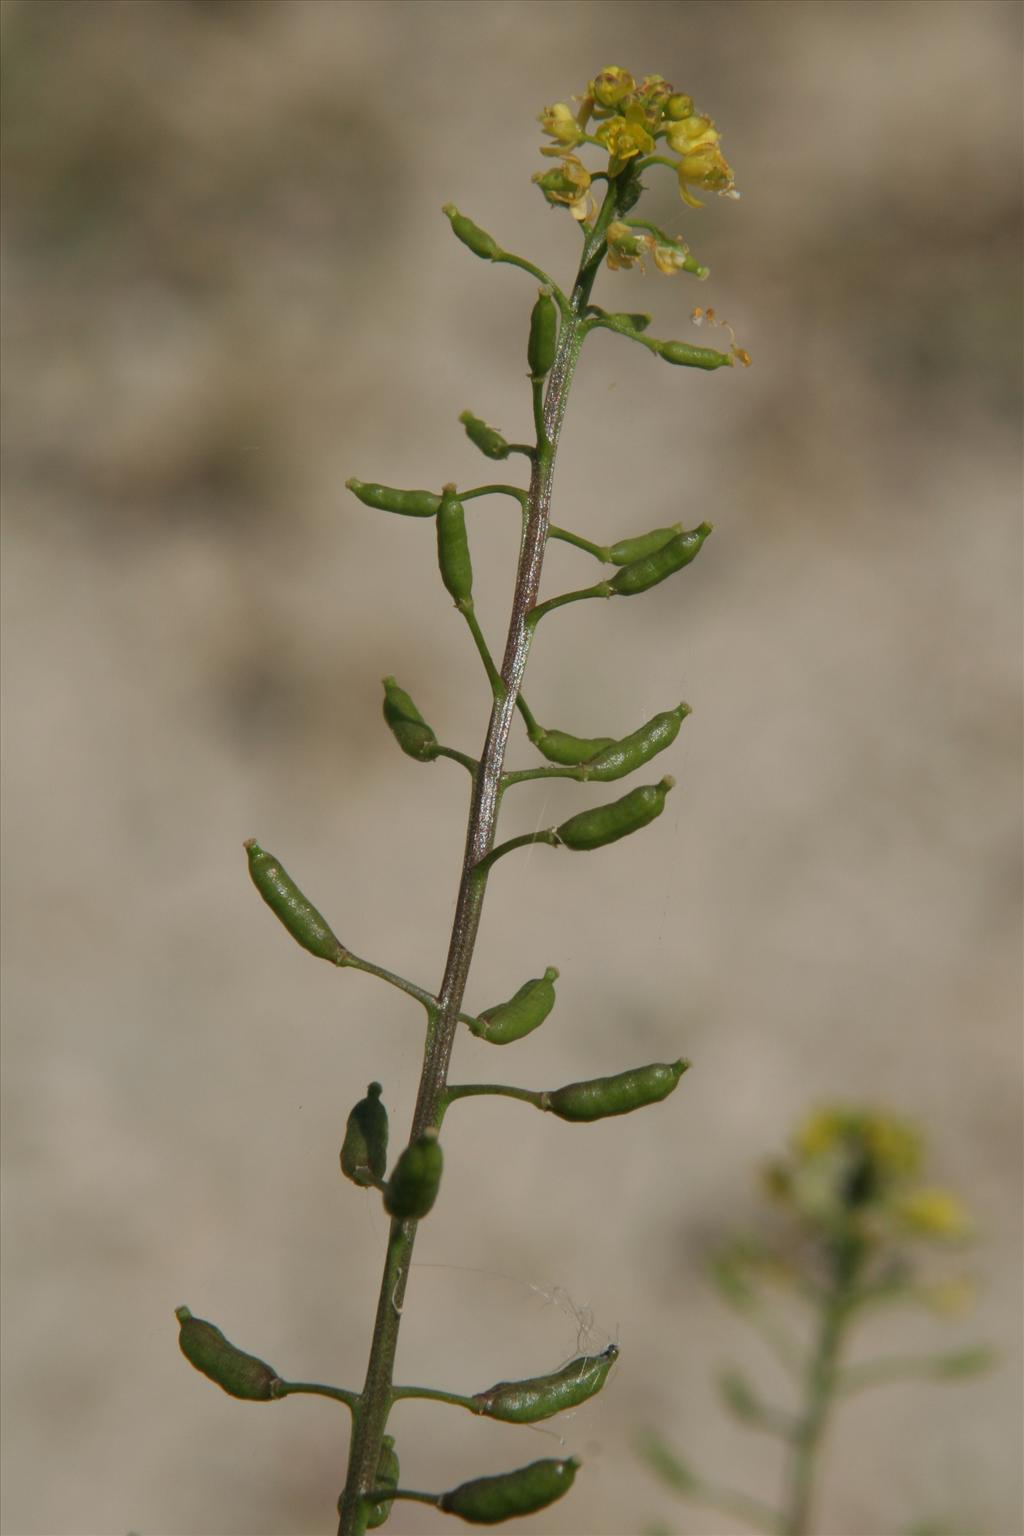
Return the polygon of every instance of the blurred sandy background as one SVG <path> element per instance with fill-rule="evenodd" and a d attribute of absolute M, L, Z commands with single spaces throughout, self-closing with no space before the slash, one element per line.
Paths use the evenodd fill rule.
<path fill-rule="evenodd" d="M 504 242 L 569 279 L 577 239 L 534 189 L 540 106 L 566 97 L 606 62 L 665 74 L 716 117 L 744 195 L 692 215 L 654 174 L 648 214 L 686 232 L 712 280 L 602 275 L 596 301 L 655 312 L 654 334 L 690 336 L 689 307 L 713 303 L 755 358 L 752 370 L 690 375 L 607 336 L 588 344 L 562 447 L 555 518 L 602 539 L 708 515 L 718 528 L 697 567 L 639 603 L 575 608 L 548 621 L 536 650 L 528 695 L 544 723 L 617 736 L 683 697 L 695 707 L 669 763 L 680 784 L 658 829 L 587 862 L 541 850 L 496 872 L 468 1001 L 483 1007 L 552 963 L 562 970 L 557 1014 L 499 1064 L 509 1080 L 540 1087 L 685 1052 L 696 1064 L 672 1102 L 635 1120 L 576 1130 L 513 1103 L 474 1101 L 449 1117 L 445 1195 L 420 1237 L 398 1375 L 463 1391 L 540 1370 L 616 1337 L 623 1359 L 606 1394 L 560 1430 L 587 1464 L 572 1497 L 532 1523 L 550 1536 L 632 1536 L 653 1521 L 703 1536 L 736 1528 L 670 1499 L 635 1462 L 630 1437 L 653 1421 L 704 1471 L 772 1496 L 776 1448 L 729 1424 L 714 1400 L 713 1368 L 734 1358 L 782 1384 L 699 1277 L 707 1246 L 760 1214 L 752 1170 L 820 1099 L 868 1099 L 918 1120 L 932 1136 L 935 1175 L 973 1203 L 981 1304 L 967 1322 L 879 1321 L 863 1348 L 999 1341 L 1002 1368 L 963 1388 L 905 1387 L 851 1401 L 837 1427 L 819 1536 L 882 1536 L 927 1517 L 954 1531 L 1019 1536 L 1020 1504 L 1019 317 L 1020 7 L 1001 3 L 226 3 L 11 0 L 5 5 L 6 1233 L 6 1536 L 210 1536 L 332 1532 L 348 1431 L 343 1412 L 309 1399 L 258 1412 L 209 1388 L 179 1359 L 172 1308 L 183 1301 L 292 1377 L 361 1382 L 385 1230 L 376 1202 L 338 1179 L 337 1146 L 350 1103 L 378 1076 L 400 1138 L 418 1078 L 420 1011 L 368 979 L 313 964 L 280 932 L 248 884 L 240 843 L 254 834 L 282 857 L 353 949 L 437 985 L 461 857 L 465 775 L 402 758 L 379 718 L 379 678 L 394 671 L 446 741 L 478 749 L 487 701 L 475 658 L 436 578 L 430 528 L 364 510 L 342 488 L 347 475 L 413 485 L 488 478 L 455 420 L 466 405 L 520 437 L 530 424 L 523 352 L 532 281 L 478 262 L 452 240 L 439 205 L 451 199 Z M 435 1487 L 555 1452 L 557 1439 L 408 1404 L 395 1417 L 407 1486 Z M 473 514 L 480 608 L 496 644 L 504 629 L 515 530 L 508 506 L 490 502 Z M 565 785 L 508 801 L 508 834 L 567 815 L 586 792 Z M 592 578 L 584 556 L 555 547 L 545 591 Z M 486 1048 L 460 1041 L 453 1074 L 465 1081 L 495 1068 Z M 388 1529 L 439 1531 L 435 1512 L 407 1504 Z"/>

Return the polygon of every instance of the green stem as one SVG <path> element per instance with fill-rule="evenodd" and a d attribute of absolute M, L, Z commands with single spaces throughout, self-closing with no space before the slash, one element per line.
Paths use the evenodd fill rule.
<path fill-rule="evenodd" d="M 528 493 L 522 489 L 508 484 L 499 484 L 495 483 L 474 488 L 470 490 L 458 493 L 460 500 L 464 502 L 482 496 L 494 494 L 506 495 L 517 499 L 524 507 L 528 500 Z"/>
<path fill-rule="evenodd" d="M 300 1394 L 314 1395 L 332 1399 L 344 1404 L 354 1412 L 358 1405 L 358 1394 L 347 1390 L 316 1383 L 280 1381 L 274 1391 L 275 1397 L 283 1397 Z"/>
<path fill-rule="evenodd" d="M 461 1084 L 449 1086 L 446 1091 L 446 1105 L 459 1099 L 483 1095 L 492 1095 L 505 1096 L 529 1103 L 540 1110 L 544 1108 L 543 1100 L 544 1094 L 540 1091 L 533 1091 L 502 1084 Z"/>
<path fill-rule="evenodd" d="M 470 631 L 488 677 L 495 700 L 500 697 L 504 689 L 504 684 L 491 655 L 490 651 L 475 614 L 475 608 L 471 598 L 464 598 L 455 605 L 463 615 Z M 478 766 L 472 758 L 474 775 Z"/>
<path fill-rule="evenodd" d="M 478 1403 L 471 1397 L 435 1389 L 412 1386 L 399 1386 L 392 1389 L 392 1401 L 411 1399 L 423 1399 L 437 1401 L 464 1408 L 475 1414 L 482 1412 Z"/>
<path fill-rule="evenodd" d="M 353 968 L 383 980 L 412 997 L 423 1005 L 429 1016 L 436 1014 L 438 1005 L 436 998 L 425 989 L 420 987 L 395 973 L 362 958 L 347 950 L 343 964 L 345 968 Z"/>
<path fill-rule="evenodd" d="M 607 546 L 600 546 L 581 536 L 553 525 L 549 529 L 549 536 L 560 540 L 581 549 L 596 558 L 603 563 L 609 563 L 609 550 Z"/>
<path fill-rule="evenodd" d="M 537 625 L 546 614 L 562 606 L 579 601 L 594 598 L 607 598 L 613 595 L 614 590 L 608 582 L 600 582 L 588 588 L 575 590 L 561 595 L 536 606 L 528 616 L 527 623 L 530 630 L 535 630 Z"/>
<path fill-rule="evenodd" d="M 571 385 L 585 332 L 583 316 L 606 248 L 605 230 L 617 211 L 619 195 L 629 178 L 611 184 L 593 228 L 587 234 L 571 298 L 566 304 L 544 402 L 543 427 L 534 456 L 505 652 L 501 669 L 503 695 L 495 698 L 478 771 L 474 779 L 463 866 L 445 972 L 438 995 L 436 1012 L 429 1016 L 421 1077 L 410 1140 L 439 1125 L 446 1105 L 447 1073 L 483 908 L 487 876 L 477 868 L 493 849 L 508 738 L 533 636 L 526 619 L 536 605 L 547 537 L 557 448 Z M 402 1308 L 411 1263 L 416 1222 L 392 1220 L 365 1381 L 351 1439 L 345 1485 L 340 1502 L 339 1536 L 364 1536 L 389 1411 Z M 545 274 L 519 258 L 500 258 L 525 268 L 550 286 L 560 304 L 564 299 Z"/>
<path fill-rule="evenodd" d="M 434 748 L 436 755 L 447 758 L 459 763 L 469 772 L 474 777 L 478 769 L 477 760 L 468 755 L 451 748 L 438 744 Z"/>
<path fill-rule="evenodd" d="M 534 264 L 525 259 L 506 252 L 501 252 L 494 260 L 498 263 L 511 265 L 525 271 L 538 279 L 543 286 L 549 287 L 564 318 L 571 318 L 573 311 L 573 301 L 575 297 L 575 289 L 572 299 L 568 298 L 548 274 Z"/>
<path fill-rule="evenodd" d="M 796 1427 L 787 1475 L 788 1492 L 781 1530 L 783 1536 L 808 1536 L 815 1477 L 828 1415 L 836 1393 L 839 1361 L 863 1252 L 860 1241 L 853 1234 L 843 1234 L 836 1239 L 833 1247 L 830 1283 L 822 1302 L 816 1345 L 807 1369 L 805 1407 Z"/>
<path fill-rule="evenodd" d="M 505 841 L 490 851 L 477 865 L 477 874 L 484 878 L 496 861 L 515 849 L 537 843 L 543 843 L 553 847 L 558 845 L 558 839 L 553 829 L 546 829 L 532 833 L 524 834 Z"/>

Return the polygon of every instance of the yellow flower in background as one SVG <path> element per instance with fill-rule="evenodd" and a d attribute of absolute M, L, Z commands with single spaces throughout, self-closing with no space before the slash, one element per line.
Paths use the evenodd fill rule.
<path fill-rule="evenodd" d="M 800 1159 L 809 1159 L 859 1144 L 869 1156 L 879 1175 L 889 1179 L 915 1172 L 921 1160 L 921 1140 L 914 1128 L 907 1123 L 879 1112 L 845 1107 L 829 1107 L 813 1113 L 800 1126 L 794 1139 L 794 1146 Z"/>
<path fill-rule="evenodd" d="M 896 1205 L 896 1215 L 909 1231 L 919 1236 L 950 1240 L 962 1239 L 971 1230 L 967 1210 L 955 1194 L 940 1188 L 919 1188 L 901 1197 Z"/>
<path fill-rule="evenodd" d="M 602 70 L 589 84 L 588 93 L 601 107 L 612 109 L 616 107 L 637 88 L 634 79 L 628 71 L 616 66 L 611 66 Z"/>

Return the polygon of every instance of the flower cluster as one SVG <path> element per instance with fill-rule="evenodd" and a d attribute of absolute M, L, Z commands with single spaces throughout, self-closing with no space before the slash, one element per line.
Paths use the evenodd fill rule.
<path fill-rule="evenodd" d="M 922 1163 L 922 1140 L 914 1128 L 894 1117 L 867 1108 L 831 1107 L 815 1112 L 805 1120 L 795 1135 L 790 1158 L 769 1164 L 765 1177 L 769 1190 L 812 1226 L 852 1226 L 868 1237 L 884 1229 L 893 1235 L 942 1240 L 960 1239 L 970 1231 L 966 1210 L 955 1195 L 945 1190 L 910 1183 Z"/>
<path fill-rule="evenodd" d="M 550 203 L 565 205 L 580 222 L 589 218 L 593 205 L 589 190 L 593 178 L 574 151 L 585 144 L 595 145 L 608 152 L 607 170 L 595 174 L 612 180 L 631 165 L 665 164 L 676 170 L 681 198 L 692 207 L 701 206 L 693 187 L 736 197 L 733 174 L 720 148 L 719 134 L 711 118 L 696 111 L 692 100 L 658 75 L 647 76 L 638 83 L 625 69 L 610 65 L 591 80 L 576 112 L 564 102 L 545 108 L 539 117 L 544 133 L 555 142 L 540 152 L 561 159 L 558 172 L 539 173 L 534 177 Z M 657 152 L 660 141 L 679 159 Z M 658 260 L 660 270 L 673 270 Z"/>

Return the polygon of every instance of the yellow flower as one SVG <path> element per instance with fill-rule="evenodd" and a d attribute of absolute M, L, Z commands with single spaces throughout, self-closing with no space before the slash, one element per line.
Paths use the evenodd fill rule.
<path fill-rule="evenodd" d="M 896 1214 L 909 1231 L 919 1236 L 953 1240 L 964 1237 L 970 1229 L 970 1222 L 965 1208 L 960 1200 L 951 1192 L 938 1188 L 920 1188 L 903 1196 L 897 1204 Z"/>
<path fill-rule="evenodd" d="M 538 118 L 545 133 L 564 146 L 572 147 L 579 143 L 583 136 L 571 108 L 566 103 L 558 103 L 544 109 Z"/>
<path fill-rule="evenodd" d="M 630 159 L 642 153 L 647 154 L 654 150 L 654 140 L 642 122 L 637 120 L 635 112 L 631 117 L 615 116 L 604 122 L 598 130 L 596 137 L 607 149 L 611 158 L 610 174 L 614 175 Z"/>
<path fill-rule="evenodd" d="M 589 84 L 588 93 L 603 108 L 614 108 L 635 90 L 635 81 L 628 72 L 618 66 L 611 66 L 602 70 Z"/>
<path fill-rule="evenodd" d="M 684 154 L 693 149 L 704 145 L 717 143 L 720 137 L 711 119 L 706 116 L 691 114 L 681 120 L 672 122 L 667 131 L 666 137 L 670 146 L 676 153 Z"/>

